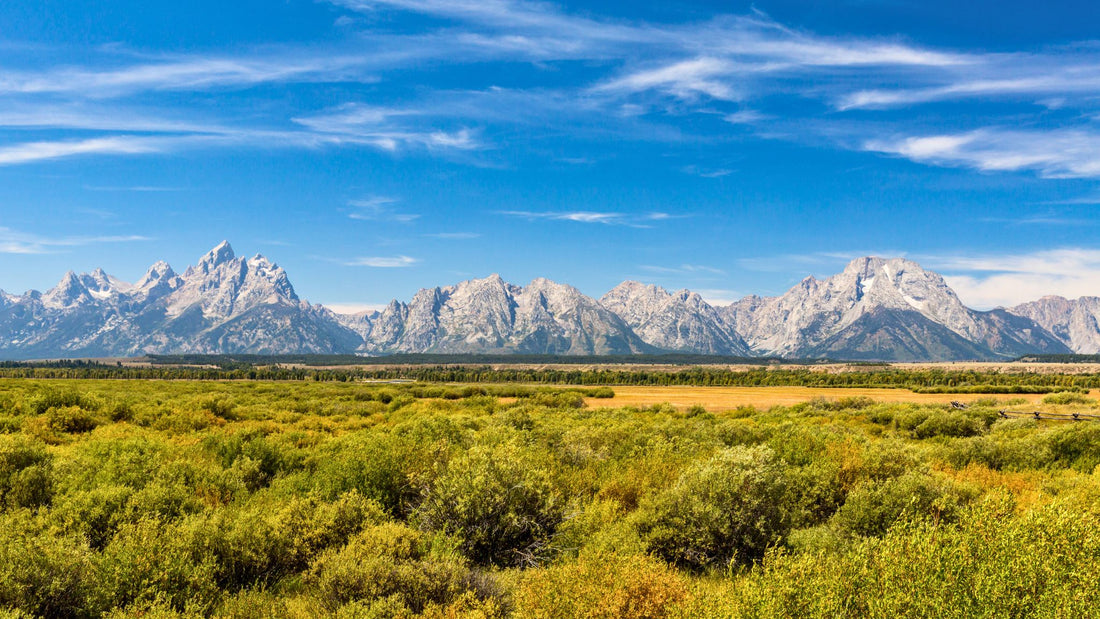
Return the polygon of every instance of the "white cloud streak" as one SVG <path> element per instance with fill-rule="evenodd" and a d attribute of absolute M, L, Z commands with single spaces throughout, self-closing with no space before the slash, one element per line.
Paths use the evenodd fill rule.
<path fill-rule="evenodd" d="M 727 273 L 720 269 L 704 265 L 683 264 L 676 267 L 670 267 L 651 265 L 643 265 L 638 268 L 653 273 L 665 275 L 696 275 L 700 274 L 717 275 L 724 275 Z"/>
<path fill-rule="evenodd" d="M 373 196 L 366 198 L 349 201 L 349 205 L 354 209 L 347 215 L 352 219 L 370 221 L 391 221 L 403 223 L 408 223 L 418 219 L 421 215 L 414 213 L 405 213 L 396 211 L 392 206 L 400 202 L 398 199 L 384 196 Z"/>
<path fill-rule="evenodd" d="M 1020 56 L 1018 60 L 1024 64 L 1024 68 L 1006 67 L 987 67 L 983 70 L 990 76 L 976 79 L 961 78 L 946 85 L 922 88 L 861 90 L 841 97 L 836 106 L 842 110 L 865 108 L 890 108 L 938 101 L 981 98 L 995 98 L 1023 96 L 1033 99 L 1038 97 L 1052 95 L 1076 95 L 1095 96 L 1100 90 L 1100 64 L 1073 64 L 1067 67 L 1062 63 L 1053 63 L 1051 58 Z"/>
<path fill-rule="evenodd" d="M 402 268 L 414 266 L 421 260 L 400 254 L 399 256 L 381 257 L 359 257 L 342 263 L 346 266 L 382 268 Z"/>
<path fill-rule="evenodd" d="M 193 56 L 103 70 L 65 68 L 38 73 L 7 71 L 0 73 L 0 94 L 74 94 L 94 98 L 118 96 L 140 91 L 171 90 L 205 90 L 213 88 L 242 88 L 265 83 L 353 80 L 350 70 L 363 63 L 363 59 L 349 56 L 307 58 L 296 54 L 279 58 L 246 59 Z M 359 77 L 357 81 L 375 81 L 371 78 Z"/>
<path fill-rule="evenodd" d="M 1057 295 L 1073 299 L 1082 296 L 1100 296 L 1100 250 L 1085 248 L 1062 248 L 1027 253 L 993 254 L 970 256 L 942 256 L 920 258 L 923 264 L 944 273 L 945 279 L 964 303 L 979 308 L 1008 307 L 1035 300 L 1046 295 Z"/>
<path fill-rule="evenodd" d="M 158 138 L 152 138 L 132 136 L 117 136 L 82 140 L 62 141 L 46 141 L 17 144 L 0 148 L 0 166 L 19 164 L 91 154 L 143 154 L 157 152 L 163 149 L 163 141 Z"/>
<path fill-rule="evenodd" d="M 616 225 L 640 228 L 652 228 L 652 223 L 674 218 L 671 214 L 659 212 L 653 212 L 639 215 L 635 214 L 615 212 L 581 211 L 557 211 L 543 212 L 521 211 L 502 211 L 498 214 L 532 220 L 564 221 L 588 224 Z"/>
<path fill-rule="evenodd" d="M 1008 171 L 1033 170 L 1047 178 L 1100 178 L 1100 132 L 1086 129 L 1064 129 L 1043 131 L 990 128 L 962 133 L 869 140 L 862 145 L 865 150 L 900 156 L 921 163 L 972 168 L 983 171 Z"/>
<path fill-rule="evenodd" d="M 714 307 L 720 307 L 729 306 L 744 296 L 737 291 L 728 289 L 718 289 L 700 288 L 695 290 L 707 303 Z"/>
<path fill-rule="evenodd" d="M 23 232 L 0 226 L 0 253 L 7 254 L 42 254 L 55 253 L 59 249 L 90 245 L 147 241 L 154 240 L 150 237 L 135 235 L 73 236 L 63 237 L 47 237 Z"/>
<path fill-rule="evenodd" d="M 734 64 L 727 60 L 705 57 L 701 57 L 627 75 L 597 86 L 594 92 L 637 92 L 651 90 L 662 91 L 682 99 L 693 99 L 700 95 L 705 95 L 715 99 L 734 101 L 741 98 L 726 78 L 736 72 Z"/>

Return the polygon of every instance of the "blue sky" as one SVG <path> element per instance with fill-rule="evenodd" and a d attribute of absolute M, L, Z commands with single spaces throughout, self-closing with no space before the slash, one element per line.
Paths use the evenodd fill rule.
<path fill-rule="evenodd" d="M 544 275 L 598 296 L 626 278 L 692 290 L 721 303 L 749 293 L 779 294 L 808 274 L 829 275 L 860 254 L 904 255 L 947 275 L 965 302 L 978 307 L 1017 303 L 1045 294 L 1100 295 L 1100 39 L 1100 6 L 1090 2 L 1047 3 L 836 0 L 829 2 L 529 2 L 518 0 L 308 0 L 170 3 L 127 1 L 8 0 L 0 9 L 0 287 L 11 292 L 50 287 L 66 270 L 104 269 L 132 282 L 158 258 L 181 270 L 224 238 L 241 254 L 263 253 L 286 268 L 302 298 L 351 308 L 410 298 L 416 289 L 497 273 L 518 284 Z"/>

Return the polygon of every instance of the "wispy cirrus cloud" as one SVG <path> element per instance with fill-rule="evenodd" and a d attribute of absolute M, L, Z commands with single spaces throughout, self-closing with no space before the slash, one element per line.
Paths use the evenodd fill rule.
<path fill-rule="evenodd" d="M 721 269 L 704 265 L 683 264 L 673 267 L 652 265 L 643 265 L 638 268 L 648 272 L 664 275 L 696 275 L 700 274 L 711 275 L 726 275 L 725 271 Z"/>
<path fill-rule="evenodd" d="M 393 207 L 401 201 L 395 198 L 384 196 L 369 196 L 371 197 L 348 201 L 349 206 L 353 208 L 348 215 L 351 219 L 370 221 L 390 221 L 408 223 L 420 218 L 420 214 L 416 213 L 399 212 Z"/>
<path fill-rule="evenodd" d="M 977 57 L 967 72 L 956 75 L 952 72 L 932 78 L 946 83 L 942 85 L 896 89 L 873 89 L 861 90 L 842 96 L 836 103 L 837 109 L 848 110 L 864 108 L 893 108 L 940 101 L 984 98 L 1027 97 L 1033 99 L 1048 96 L 1095 96 L 1100 90 L 1100 58 L 1086 58 L 1083 62 L 1071 61 L 1051 55 L 1006 54 Z"/>
<path fill-rule="evenodd" d="M 862 146 L 866 150 L 899 156 L 921 163 L 972 168 L 983 171 L 1007 171 L 1032 170 L 1047 178 L 1089 178 L 1100 177 L 1100 132 L 1089 128 L 1057 129 L 1044 131 L 988 128 L 961 133 L 919 136 L 908 136 L 868 140 Z"/>
<path fill-rule="evenodd" d="M 735 290 L 729 289 L 703 288 L 699 288 L 694 291 L 699 294 L 707 303 L 714 307 L 722 307 L 730 305 L 740 299 L 744 297 L 744 295 Z"/>
<path fill-rule="evenodd" d="M 356 104 L 347 104 L 336 109 L 315 115 L 293 118 L 294 122 L 307 128 L 320 137 L 346 142 L 355 142 L 372 145 L 390 151 L 395 151 L 402 147 L 417 146 L 434 149 L 473 150 L 481 146 L 475 135 L 475 131 L 467 127 L 451 130 L 418 128 L 408 123 L 408 119 L 422 120 L 433 116 L 416 109 L 381 108 Z"/>
<path fill-rule="evenodd" d="M 707 57 L 681 61 L 673 64 L 631 73 L 596 86 L 593 92 L 638 92 L 652 90 L 661 91 L 682 99 L 693 99 L 701 95 L 715 99 L 735 101 L 741 98 L 728 78 L 737 72 L 737 66 L 729 60 Z"/>
<path fill-rule="evenodd" d="M 654 222 L 671 219 L 677 216 L 662 212 L 654 212 L 639 214 L 616 212 L 578 211 L 544 211 L 540 212 L 528 211 L 501 211 L 500 214 L 507 216 L 535 220 L 565 221 L 578 223 L 591 224 L 613 225 L 646 228 L 651 227 Z"/>
<path fill-rule="evenodd" d="M 140 136 L 113 136 L 80 140 L 45 141 L 21 143 L 0 148 L 0 166 L 11 165 L 90 154 L 142 154 L 158 152 L 163 148 L 163 142 L 159 139 Z"/>
<path fill-rule="evenodd" d="M 1091 226 L 1100 225 L 1097 221 L 1080 217 L 1073 217 L 1051 213 L 1041 214 L 1022 215 L 1017 217 L 986 217 L 978 218 L 977 221 L 992 223 L 998 223 L 1016 226 Z"/>
<path fill-rule="evenodd" d="M 726 177 L 733 173 L 733 170 L 725 168 L 708 168 L 695 165 L 689 165 L 681 169 L 684 173 L 703 178 L 713 179 Z"/>
<path fill-rule="evenodd" d="M 5 71 L 0 77 L 0 94 L 73 94 L 93 98 L 120 96 L 135 92 L 155 90 L 201 90 L 213 88 L 242 88 L 264 83 L 354 80 L 374 82 L 374 78 L 353 75 L 350 70 L 364 64 L 362 57 L 316 55 L 309 57 L 299 52 L 278 57 L 247 58 L 243 57 L 185 56 L 104 69 L 64 68 L 37 72 Z"/>
<path fill-rule="evenodd" d="M 410 128 L 387 125 L 347 132 L 312 130 L 274 130 L 246 125 L 162 123 L 137 116 L 126 118 L 122 114 L 115 120 L 96 117 L 94 113 L 70 113 L 60 116 L 55 126 L 49 126 L 47 119 L 34 120 L 24 117 L 8 120 L 0 111 L 0 127 L 9 126 L 22 127 L 31 122 L 41 128 L 72 130 L 77 136 L 95 132 L 95 137 L 65 138 L 11 143 L 0 147 L 0 166 L 23 164 L 81 156 L 169 154 L 185 150 L 217 148 L 276 149 L 308 149 L 364 146 L 388 152 L 417 149 L 440 153 L 475 150 L 481 147 L 472 130 L 460 129 L 454 131 Z"/>
<path fill-rule="evenodd" d="M 1100 249 L 1086 248 L 1060 248 L 1049 250 L 996 254 L 924 256 L 918 258 L 923 265 L 943 273 L 948 284 L 953 288 L 964 303 L 979 308 L 1008 307 L 1035 300 L 1046 295 L 1056 295 L 1072 298 L 1084 296 L 1100 296 Z"/>
<path fill-rule="evenodd" d="M 150 237 L 139 235 L 114 235 L 50 237 L 23 232 L 6 227 L 0 227 L 0 253 L 7 254 L 40 254 L 55 253 L 61 249 L 98 244 L 123 243 L 154 240 Z"/>
<path fill-rule="evenodd" d="M 344 266 L 382 268 L 402 268 L 414 266 L 421 261 L 418 259 L 403 255 L 393 256 L 360 257 L 341 262 Z"/>

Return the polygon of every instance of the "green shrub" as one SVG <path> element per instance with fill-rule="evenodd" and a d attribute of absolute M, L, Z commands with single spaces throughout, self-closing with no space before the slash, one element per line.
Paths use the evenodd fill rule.
<path fill-rule="evenodd" d="M 691 418 L 704 416 L 708 414 L 708 412 L 704 406 L 696 404 L 689 407 L 685 413 L 685 417 Z"/>
<path fill-rule="evenodd" d="M 677 616 L 678 605 L 688 598 L 688 588 L 684 578 L 659 561 L 649 556 L 583 555 L 577 561 L 526 572 L 516 592 L 516 616 L 534 619 L 576 618 L 581 619 L 612 619 L 625 618 L 656 619 Z"/>
<path fill-rule="evenodd" d="M 41 530 L 30 521 L 7 518 L 0 522 L 0 608 L 14 608 L 37 617 L 73 617 L 92 616 L 96 610 L 92 593 L 95 578 L 92 552 L 81 540 Z"/>
<path fill-rule="evenodd" d="M 0 414 L 0 434 L 14 434 L 19 432 L 23 426 L 23 420 L 17 416 Z"/>
<path fill-rule="evenodd" d="M 954 437 L 966 437 L 981 434 L 985 429 L 985 424 L 980 420 L 962 412 L 945 412 L 941 413 L 932 413 L 913 429 L 913 433 L 916 438 L 923 439 L 939 436 Z"/>
<path fill-rule="evenodd" d="M 106 608 L 129 608 L 152 610 L 157 612 L 188 611 L 206 614 L 212 607 L 220 593 L 215 579 L 217 567 L 212 556 L 194 553 L 190 547 L 188 538 L 180 526 L 168 525 L 156 518 L 143 518 L 121 526 L 111 540 L 95 559 L 96 594 Z M 147 616 L 142 612 L 136 616 Z"/>
<path fill-rule="evenodd" d="M 330 499 L 352 490 L 381 504 L 387 512 L 395 516 L 407 513 L 417 497 L 416 489 L 412 484 L 407 473 L 420 447 L 401 437 L 387 434 L 351 435 L 327 444 L 306 464 L 311 471 L 310 483 L 322 496 Z"/>
<path fill-rule="evenodd" d="M 1089 397 L 1085 394 L 1070 392 L 1060 392 L 1043 397 L 1043 404 L 1066 405 L 1072 404 L 1093 405 L 1097 404 L 1097 400 Z"/>
<path fill-rule="evenodd" d="M 61 390 L 46 388 L 29 401 L 29 408 L 35 415 L 42 415 L 52 408 L 64 408 L 75 407 L 90 411 L 98 410 L 98 403 L 92 398 L 73 390 Z"/>
<path fill-rule="evenodd" d="M 238 418 L 235 412 L 236 408 L 236 404 L 233 400 L 223 397 L 210 397 L 200 401 L 200 408 L 208 412 L 217 417 L 228 420 L 234 420 Z"/>
<path fill-rule="evenodd" d="M 87 488 L 97 485 L 122 485 L 140 488 L 155 479 L 165 465 L 173 459 L 174 451 L 166 441 L 150 436 L 136 436 L 127 438 L 112 437 L 82 441 L 72 449 L 66 468 L 66 487 Z"/>
<path fill-rule="evenodd" d="M 108 414 L 110 419 L 115 422 L 128 422 L 133 420 L 135 414 L 133 406 L 128 402 L 123 401 L 121 402 L 117 402 L 112 405 Z"/>
<path fill-rule="evenodd" d="M 54 493 L 52 458 L 41 443 L 19 436 L 0 435 L 0 506 L 32 508 L 49 504 Z"/>
<path fill-rule="evenodd" d="M 813 408 L 824 411 L 829 411 L 834 412 L 852 410 L 862 410 L 875 405 L 875 401 L 869 397 L 863 396 L 848 396 L 831 400 L 821 397 L 814 398 L 810 403 Z"/>
<path fill-rule="evenodd" d="M 210 561 L 214 567 L 214 577 L 219 586 L 234 591 L 258 584 L 269 585 L 290 574 L 304 570 L 315 556 L 327 548 L 344 543 L 364 526 L 380 521 L 384 518 L 381 507 L 352 491 L 331 504 L 296 497 L 287 501 L 268 496 L 260 496 L 246 504 L 229 506 L 189 518 L 182 524 L 195 563 Z"/>
<path fill-rule="evenodd" d="M 54 505 L 51 515 L 65 530 L 85 540 L 92 549 L 100 550 L 105 547 L 118 528 L 127 518 L 126 506 L 134 492 L 132 488 L 124 486 L 106 486 L 88 490 L 66 493 Z"/>
<path fill-rule="evenodd" d="M 285 449 L 266 438 L 261 432 L 243 432 L 220 438 L 210 437 L 204 441 L 204 446 L 216 454 L 224 468 L 232 469 L 232 473 L 242 481 L 249 491 L 255 491 L 268 485 L 274 477 L 282 471 L 296 468 L 297 464 L 296 459 L 287 453 Z"/>
<path fill-rule="evenodd" d="M 55 432 L 74 433 L 82 433 L 89 432 L 99 425 L 98 420 L 84 409 L 77 406 L 70 406 L 66 407 L 51 407 L 45 412 L 48 427 Z"/>
<path fill-rule="evenodd" d="M 533 394 L 519 397 L 521 402 L 538 406 L 544 406 L 549 408 L 570 409 L 584 408 L 586 406 L 584 394 L 576 391 L 568 390 L 565 391 L 555 390 L 553 391 L 540 391 Z"/>
<path fill-rule="evenodd" d="M 882 538 L 866 538 L 836 552 L 791 554 L 773 552 L 733 590 L 738 617 L 803 617 L 808 619 L 918 617 L 1092 617 L 1100 605 L 1100 590 L 1092 585 L 1094 563 L 1100 554 L 1100 536 L 1089 518 L 1083 518 L 1080 510 L 1055 505 L 1040 508 L 1022 516 L 1014 516 L 1009 502 L 995 497 L 967 510 L 956 526 L 937 525 L 929 521 L 911 522 L 894 528 Z"/>
<path fill-rule="evenodd" d="M 956 485 L 945 477 L 917 472 L 909 472 L 901 476 L 883 481 L 867 481 L 856 486 L 848 495 L 844 504 L 832 519 L 832 524 L 839 530 L 852 535 L 869 536 L 881 536 L 898 522 L 926 518 L 936 522 L 953 522 L 961 508 L 975 496 L 970 489 Z"/>
<path fill-rule="evenodd" d="M 1092 472 L 1100 463 L 1100 423 L 1075 423 L 1063 425 L 1037 436 L 1037 440 L 1047 451 L 1051 460 L 1046 464 L 1064 467 L 1069 467 L 1081 472 Z"/>
<path fill-rule="evenodd" d="M 445 470 L 432 482 L 415 514 L 415 519 L 423 529 L 455 535 L 461 539 L 463 553 L 476 563 L 483 565 L 521 565 L 538 563 L 562 516 L 562 500 L 551 480 L 549 466 L 538 454 L 523 450 L 512 444 L 498 445 L 477 445 L 448 463 Z"/>
<path fill-rule="evenodd" d="M 615 397 L 615 391 L 610 387 L 600 387 L 589 390 L 589 397 L 597 399 L 610 399 Z"/>
<path fill-rule="evenodd" d="M 731 447 L 686 470 L 672 487 L 659 495 L 640 517 L 638 527 L 651 552 L 674 564 L 695 569 L 722 568 L 759 559 L 767 548 L 781 541 L 790 528 L 793 514 L 786 465 L 767 447 Z"/>
<path fill-rule="evenodd" d="M 445 604 L 471 588 L 471 574 L 460 554 L 408 527 L 394 522 L 370 527 L 351 538 L 346 546 L 326 551 L 314 561 L 308 573 L 309 580 L 314 583 L 323 602 L 331 611 L 351 602 L 370 602 L 382 600 L 414 613 L 421 613 L 428 604 Z"/>

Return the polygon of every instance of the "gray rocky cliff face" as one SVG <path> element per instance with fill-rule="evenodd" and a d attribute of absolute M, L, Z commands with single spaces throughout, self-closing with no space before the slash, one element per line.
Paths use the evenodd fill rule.
<path fill-rule="evenodd" d="M 1080 354 L 1100 354 L 1100 297 L 1088 296 L 1072 300 L 1057 296 L 1045 296 L 1038 300 L 1013 307 L 1007 310 L 1012 314 L 1030 319 L 1051 333 L 1074 352 Z"/>
<path fill-rule="evenodd" d="M 751 350 L 732 325 L 726 323 L 719 311 L 707 303 L 697 294 L 687 290 L 671 293 L 660 287 L 626 280 L 600 298 L 600 304 L 619 316 L 646 343 L 660 349 L 702 354 L 736 356 L 752 356 Z"/>
<path fill-rule="evenodd" d="M 536 354 L 629 354 L 653 351 L 615 315 L 573 287 L 538 278 L 525 288 L 508 283 L 496 275 L 485 278 L 465 281 L 453 286 L 420 290 L 406 308 L 395 302 L 373 320 L 376 324 L 360 350 L 376 353 L 408 352 L 457 353 L 521 352 Z"/>

